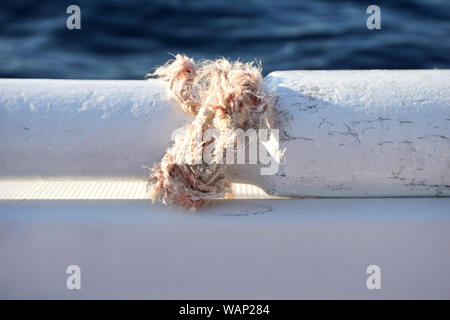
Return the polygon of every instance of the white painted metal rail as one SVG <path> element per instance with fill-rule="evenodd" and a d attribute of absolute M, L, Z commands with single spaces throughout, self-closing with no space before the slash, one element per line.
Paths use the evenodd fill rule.
<path fill-rule="evenodd" d="M 280 148 L 286 148 L 285 158 L 275 175 L 261 177 L 258 167 L 233 167 L 230 174 L 236 182 L 248 182 L 258 185 L 273 195 L 338 197 L 345 196 L 450 196 L 450 70 L 371 70 L 365 71 L 293 71 L 272 73 L 265 80 L 270 90 L 279 97 L 278 106 L 282 116 L 280 142 Z M 166 84 L 157 80 L 143 81 L 111 81 L 2 79 L 0 83 L 0 178 L 5 179 L 65 179 L 145 179 L 147 172 L 141 165 L 151 166 L 159 161 L 169 145 L 172 132 L 189 120 L 166 95 Z"/>

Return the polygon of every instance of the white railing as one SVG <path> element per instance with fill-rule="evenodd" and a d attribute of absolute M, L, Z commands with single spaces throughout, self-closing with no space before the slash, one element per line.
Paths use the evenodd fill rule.
<path fill-rule="evenodd" d="M 286 148 L 285 156 L 276 175 L 261 176 L 255 168 L 236 166 L 229 171 L 235 181 L 253 183 L 276 195 L 327 196 L 450 196 L 450 70 L 415 70 L 399 71 L 371 70 L 365 71 L 291 71 L 271 73 L 265 80 L 268 86 L 278 97 L 278 108 L 281 114 L 280 133 L 280 148 Z M 141 81 L 13 79 L 1 79 L 0 84 L 0 178 L 5 179 L 56 178 L 146 179 L 147 171 L 142 165 L 151 166 L 160 160 L 170 143 L 171 133 L 189 120 L 166 95 L 166 84 L 157 80 Z"/>

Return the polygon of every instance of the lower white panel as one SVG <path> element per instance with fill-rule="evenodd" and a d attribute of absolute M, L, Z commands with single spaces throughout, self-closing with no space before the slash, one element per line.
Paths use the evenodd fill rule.
<path fill-rule="evenodd" d="M 450 198 L 416 198 L 412 199 L 308 199 L 286 200 L 227 200 L 215 202 L 209 207 L 194 213 L 153 204 L 149 201 L 135 200 L 102 200 L 82 201 L 68 200 L 0 201 L 0 298 L 56 298 L 75 299 L 88 298 L 231 299 L 365 298 L 373 299 L 410 298 L 450 298 Z M 81 290 L 67 290 L 66 285 L 66 267 L 77 264 L 81 269 Z M 368 265 L 378 265 L 381 270 L 381 290 L 369 290 L 366 286 Z"/>

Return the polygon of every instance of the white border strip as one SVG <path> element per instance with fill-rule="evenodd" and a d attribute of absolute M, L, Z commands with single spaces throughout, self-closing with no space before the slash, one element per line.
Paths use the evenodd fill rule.
<path fill-rule="evenodd" d="M 130 200 L 151 199 L 147 191 L 146 182 L 142 180 L 101 180 L 97 179 L 87 180 L 0 180 L 0 200 Z M 251 185 L 239 184 L 233 184 L 232 187 L 233 194 L 226 198 L 241 199 L 264 199 L 271 198 L 264 191 L 257 187 Z"/>

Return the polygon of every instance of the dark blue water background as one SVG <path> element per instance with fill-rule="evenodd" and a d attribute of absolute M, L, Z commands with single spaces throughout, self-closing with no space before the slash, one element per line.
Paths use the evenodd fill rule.
<path fill-rule="evenodd" d="M 220 0 L 198 1 L 179 0 L 137 1 L 78 0 L 40 1 L 0 0 L 0 77 L 54 78 L 141 79 L 150 71 L 170 58 L 169 53 L 185 53 L 196 58 L 217 58 L 223 56 L 246 61 L 261 59 L 265 73 L 275 70 L 298 69 L 431 68 L 450 68 L 450 0 L 367 1 L 261 0 Z M 381 30 L 367 30 L 366 25 L 366 7 L 372 3 L 381 7 Z M 66 9 L 71 3 L 81 7 L 81 30 L 67 30 L 66 25 Z"/>

